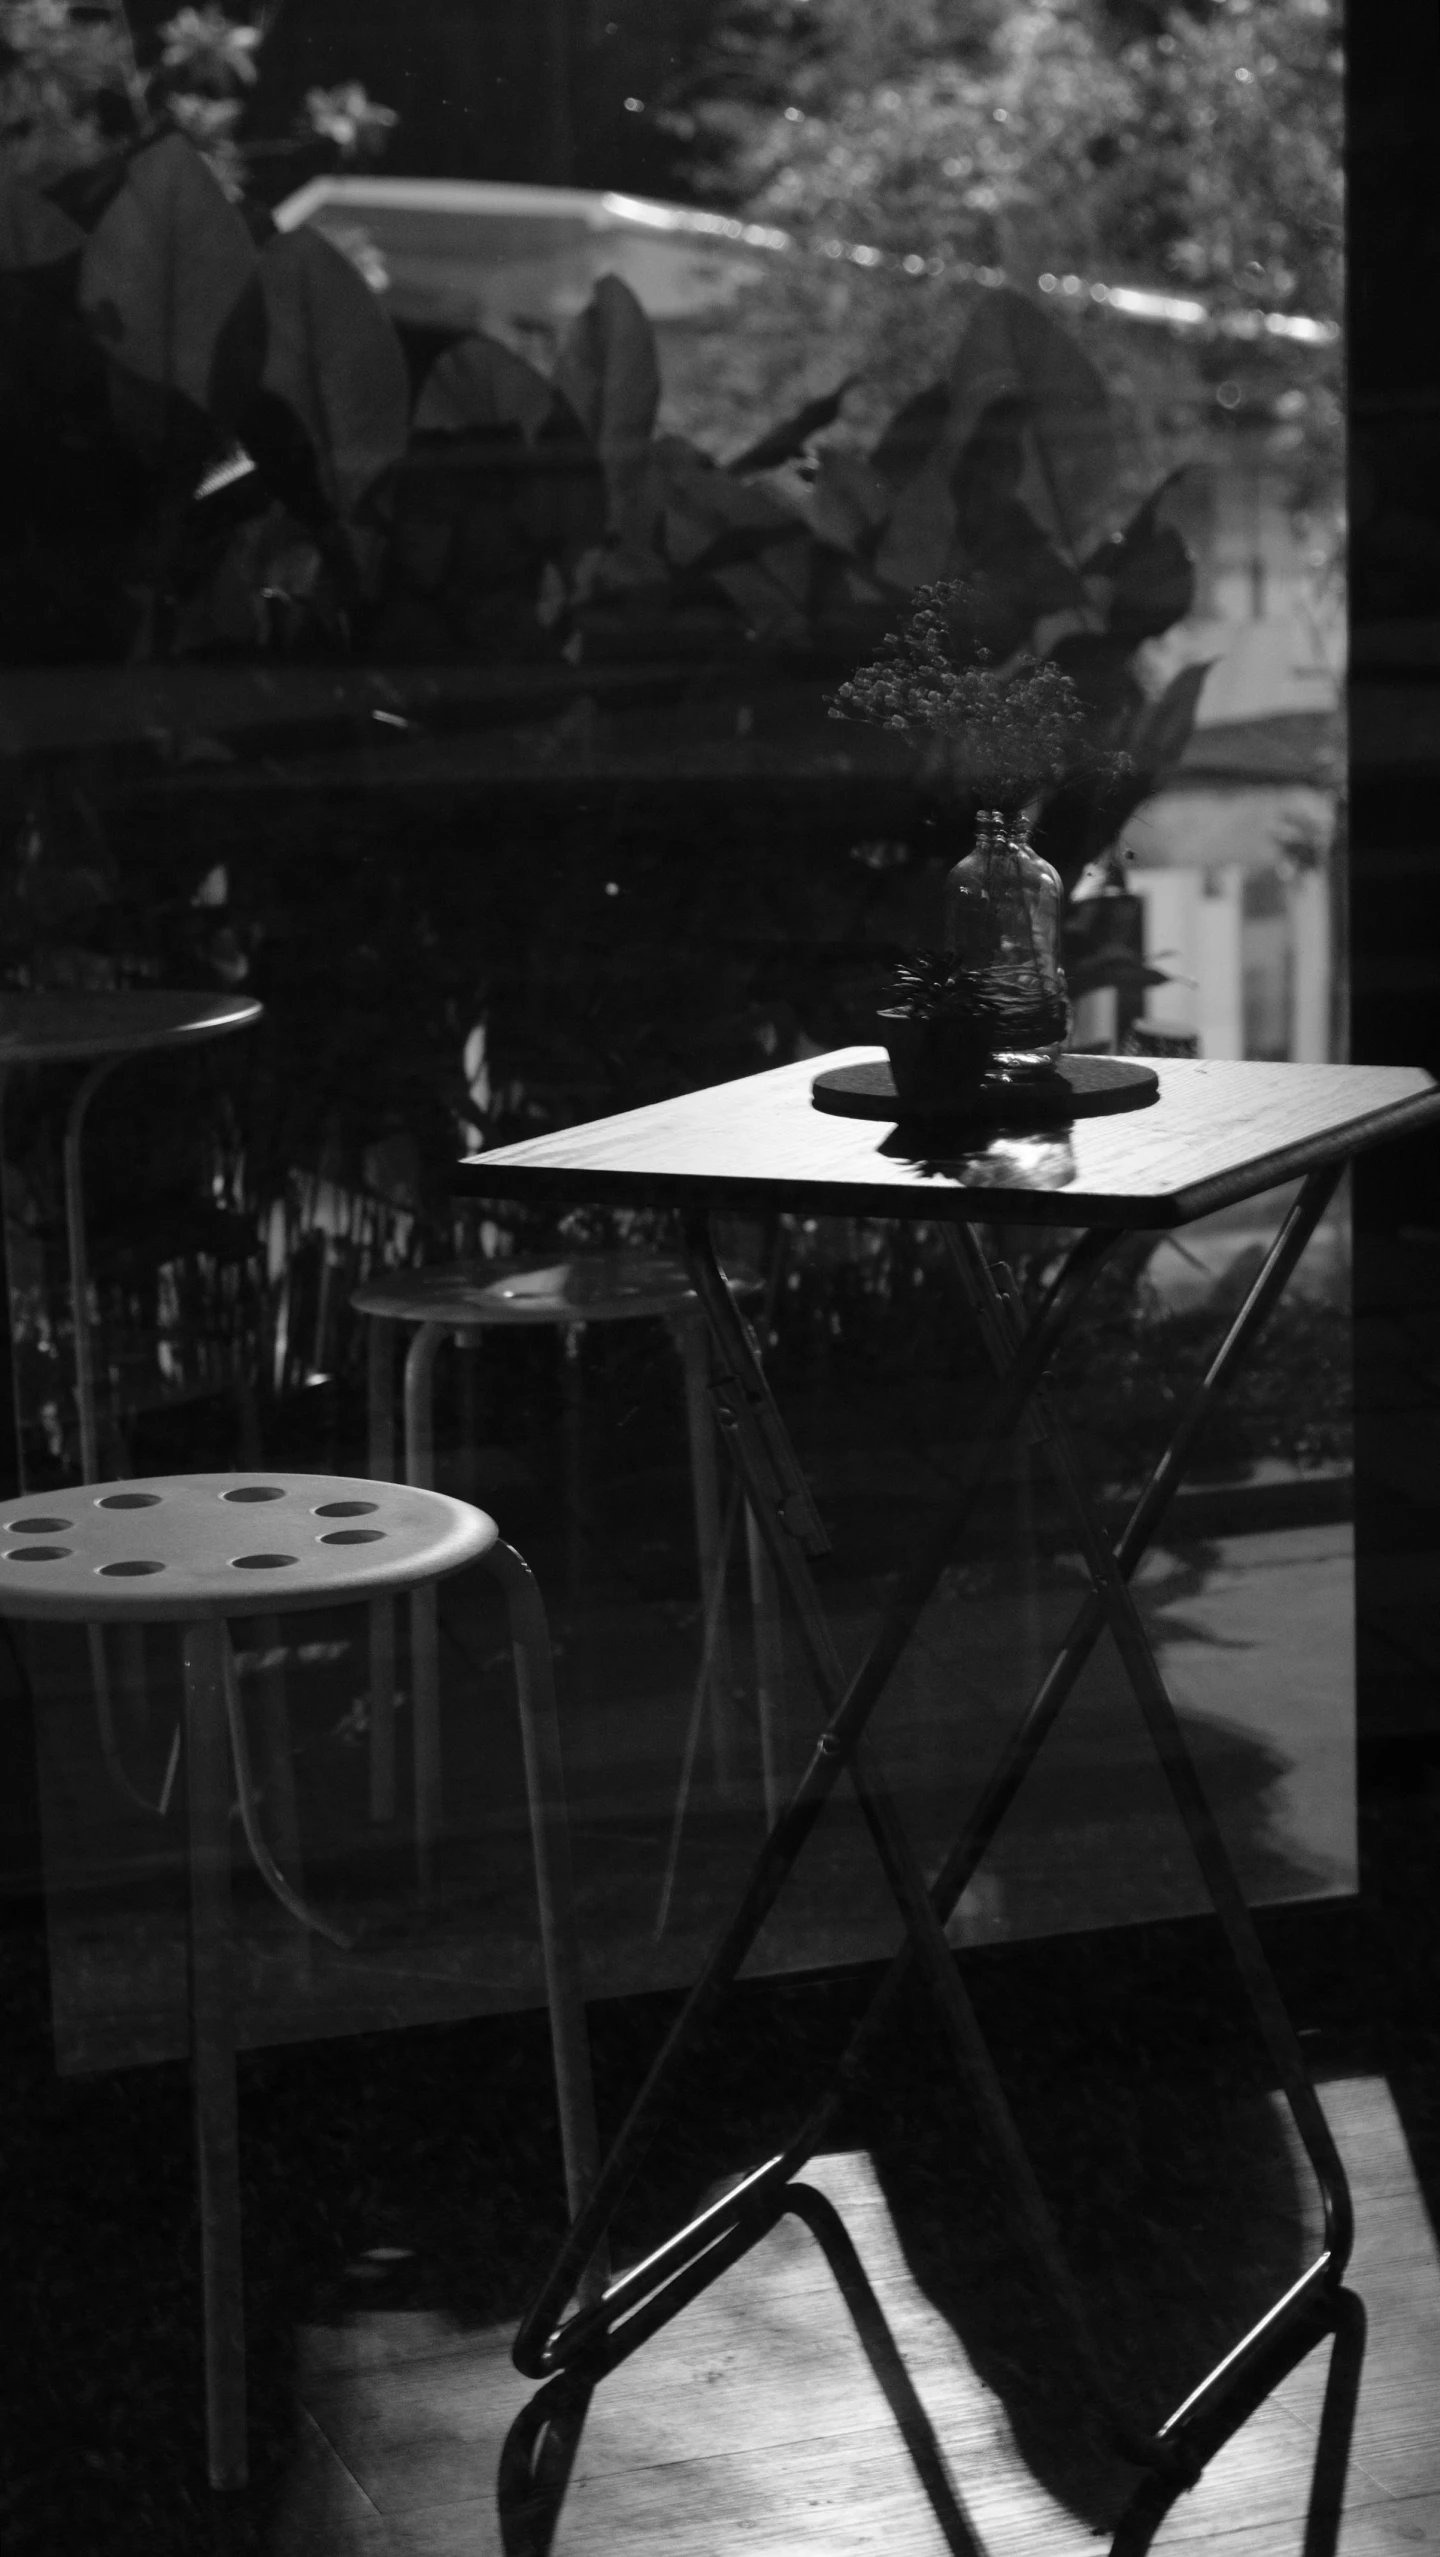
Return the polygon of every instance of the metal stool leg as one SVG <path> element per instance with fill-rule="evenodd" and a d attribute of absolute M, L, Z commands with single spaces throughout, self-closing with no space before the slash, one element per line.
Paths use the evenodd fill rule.
<path fill-rule="evenodd" d="M 369 1610 L 369 1817 L 376 1824 L 392 1822 L 395 1815 L 395 1601 L 388 1596 L 372 1601 Z M 368 1411 L 368 1466 L 371 1479 L 395 1480 L 394 1369 L 394 1323 L 374 1315 L 369 1318 L 367 1395 Z"/>
<path fill-rule="evenodd" d="M 582 1982 L 581 1943 L 574 1902 L 572 1865 L 550 1641 L 543 1605 L 534 1577 L 521 1557 L 502 1540 L 483 1557 L 505 1591 L 514 1657 L 545 1976 L 568 2202 L 572 2220 L 581 2209 L 598 2172 L 599 2152 Z M 583 2296 L 595 2296 L 608 2276 L 599 2260 L 590 2269 Z"/>
<path fill-rule="evenodd" d="M 92 1482 L 100 1479 L 93 1353 L 89 1312 L 88 1252 L 84 1208 L 81 1146 L 85 1121 L 92 1098 L 119 1060 L 113 1057 L 97 1063 L 84 1078 L 67 1114 L 63 1145 L 64 1186 L 72 1296 L 76 1398 L 80 1436 L 82 1480 Z"/>
<path fill-rule="evenodd" d="M 88 1247 L 84 1204 L 82 1140 L 90 1103 L 119 1060 L 112 1058 L 99 1061 L 83 1079 L 67 1112 L 62 1151 L 64 1196 L 70 1273 L 75 1390 L 80 1445 L 81 1481 L 88 1483 L 100 1479 L 93 1345 L 90 1325 Z M 119 1790 L 147 1811 L 163 1810 L 168 1799 L 169 1782 L 159 1806 L 140 1795 L 126 1774 L 115 1734 L 111 1676 L 103 1628 L 93 1625 L 87 1629 L 91 1674 L 102 1745 L 108 1769 Z"/>
<path fill-rule="evenodd" d="M 785 1650 L 778 1583 L 772 1563 L 751 1508 L 746 1504 L 747 1559 L 751 1601 L 763 1790 L 767 1823 L 773 1827 L 787 1797 L 784 1709 L 785 1697 Z"/>
<path fill-rule="evenodd" d="M 440 1818 L 440 1757 L 437 1589 L 433 1581 L 414 1591 L 410 1603 L 411 1652 L 416 1844 L 421 1888 L 429 1892 L 434 1886 Z M 420 1325 L 407 1353 L 405 1372 L 405 1479 L 420 1488 L 433 1489 L 433 1384 L 435 1359 L 449 1327 L 439 1323 Z"/>
<path fill-rule="evenodd" d="M 13 1434 L 15 1490 L 22 1497 L 26 1489 L 20 1369 L 13 1350 L 16 1328 L 16 1310 L 11 1291 L 10 1235 L 18 1220 L 13 1212 L 15 1205 L 4 1127 L 4 1110 L 9 1081 L 8 1069 L 0 1065 L 0 1246 L 0 1285 L 3 1289 L 8 1338 L 12 1345 L 9 1367 L 8 1390 L 10 1407 L 9 1426 Z"/>
<path fill-rule="evenodd" d="M 672 1329 L 682 1362 L 703 1621 L 709 1625 L 718 1581 L 724 1574 L 727 1560 L 709 1388 L 709 1351 L 704 1319 L 698 1308 L 675 1319 Z M 709 1691 L 717 1787 L 722 1799 L 733 1800 L 737 1784 L 737 1745 L 734 1660 L 722 1599 L 715 1613 Z"/>
<path fill-rule="evenodd" d="M 566 1524 L 566 1586 L 569 1610 L 572 1618 L 581 1606 L 587 1541 L 587 1523 L 583 1453 L 582 1358 L 585 1325 L 573 1321 L 562 1326 L 562 1428 L 564 1513 Z"/>
<path fill-rule="evenodd" d="M 207 1621 L 185 1626 L 183 1641 L 190 1889 L 190 2025 L 201 2233 L 208 2468 L 213 2488 L 236 2490 L 246 2483 L 246 2388 L 236 2083 L 230 1977 L 230 1845 L 231 1766 L 225 1691 L 225 1630 L 219 1622 Z"/>
<path fill-rule="evenodd" d="M 278 1863 L 298 1896 L 304 1893 L 304 1868 L 296 1793 L 293 1751 L 286 1690 L 281 1619 L 269 1616 L 253 1619 L 253 1630 L 262 1661 L 256 1673 L 259 1695 L 260 1754 L 264 1795 L 271 1808 L 271 1826 Z M 289 1970 L 298 1984 L 308 1982 L 313 1971 L 309 1933 L 303 1929 L 289 1940 Z"/>
<path fill-rule="evenodd" d="M 159 1796 L 154 1801 L 135 1786 L 126 1768 L 117 1729 L 105 1633 L 102 1627 L 92 1624 L 85 1629 L 101 1750 L 106 1769 L 118 1792 L 147 1814 L 162 1818 L 168 1813 L 180 1752 L 180 1734 L 178 1725 L 173 1733 Z"/>

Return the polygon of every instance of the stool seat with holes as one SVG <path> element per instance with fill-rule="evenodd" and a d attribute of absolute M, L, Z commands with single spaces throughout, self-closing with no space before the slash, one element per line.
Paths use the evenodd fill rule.
<path fill-rule="evenodd" d="M 579 1341 L 590 1324 L 662 1319 L 675 1343 L 683 1373 L 694 1518 L 705 1632 L 700 1687 L 707 1694 L 721 1789 L 734 1789 L 734 1679 L 723 1602 L 729 1538 L 722 1518 L 704 1322 L 688 1271 L 677 1256 L 633 1247 L 487 1264 L 455 1264 L 374 1278 L 353 1290 L 351 1302 L 369 1321 L 369 1452 L 372 1474 L 427 1485 L 434 1479 L 434 1362 L 447 1337 L 481 1331 L 548 1326 L 561 1330 L 566 1344 L 570 1438 L 577 1436 L 575 1390 Z M 422 1883 L 432 1878 L 437 1841 L 440 1769 L 433 1600 L 421 1591 L 410 1609 L 416 1838 Z M 784 1681 L 778 1607 L 768 1554 L 747 1516 L 747 1538 L 763 1780 L 767 1811 L 779 1807 L 778 1731 Z M 372 1618 L 370 1723 L 372 1819 L 385 1822 L 395 1816 L 393 1611 L 381 1601 Z M 416 1326 L 404 1360 L 404 1452 L 398 1470 L 392 1404 L 395 1327 Z M 752 1271 L 730 1271 L 727 1284 L 740 1301 L 759 1293 L 760 1281 Z M 578 1482 L 571 1481 L 571 1512 L 578 1503 Z"/>
<path fill-rule="evenodd" d="M 212 2485 L 233 2488 L 246 2481 L 245 2374 L 233 2015 L 229 1979 L 230 1815 L 236 1796 L 246 1841 L 266 1882 L 294 1917 L 344 1946 L 349 1940 L 303 1904 L 278 1868 L 260 1830 L 227 1620 L 374 1599 L 432 1583 L 478 1561 L 499 1579 L 509 1609 L 569 2207 L 577 2210 L 594 2170 L 596 2149 L 550 1650 L 543 1609 L 529 1569 L 483 1512 L 459 1500 L 411 1485 L 278 1473 L 252 1476 L 196 1474 L 90 1485 L 0 1511 L 0 1613 L 15 1619 L 100 1624 L 172 1623 L 182 1630 L 190 1892 L 190 2017 L 202 2247 L 208 2451 Z"/>

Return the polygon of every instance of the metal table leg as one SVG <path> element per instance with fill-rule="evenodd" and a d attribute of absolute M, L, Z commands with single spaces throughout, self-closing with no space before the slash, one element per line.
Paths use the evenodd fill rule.
<path fill-rule="evenodd" d="M 717 1789 L 723 1801 L 738 1801 L 738 1737 L 732 1645 L 725 1605 L 725 1587 L 730 1545 L 724 1529 L 724 1505 L 717 1477 L 714 1419 L 707 1392 L 708 1362 L 704 1321 L 692 1308 L 668 1325 L 682 1366 L 703 1624 L 709 1637 L 707 1686 Z"/>
<path fill-rule="evenodd" d="M 824 1537 L 748 1336 L 718 1273 L 702 1219 L 686 1231 L 692 1275 L 712 1328 L 712 1392 L 766 1547 L 790 1595 L 830 1720 L 800 1786 L 772 1830 L 735 1913 L 692 1993 L 514 2346 L 518 2367 L 536 2376 L 560 2369 L 595 2377 L 627 2355 L 761 2237 L 786 2207 L 785 2188 L 821 2141 L 885 2027 L 904 1979 L 918 1963 L 1012 2189 L 1024 2233 L 1076 2352 L 1096 2414 L 1127 2457 L 1176 2482 L 1192 2477 L 1249 2404 L 1265 2370 L 1274 2378 L 1314 2341 L 1316 2315 L 1331 2323 L 1350 2243 L 1350 2206 L 1344 2173 L 1129 1591 L 1129 1579 L 1155 1531 L 1201 1425 L 1284 1287 L 1336 1184 L 1331 1172 L 1308 1180 L 1117 1544 L 1111 1545 L 1042 1381 L 1047 1362 L 1109 1248 L 1105 1237 L 1082 1237 L 1028 1324 L 1007 1273 L 998 1281 L 968 1228 L 952 1235 L 960 1275 L 996 1372 L 992 1398 L 968 1456 L 961 1492 L 901 1580 L 852 1679 L 843 1681 L 804 1555 Z M 1326 2214 L 1325 2247 L 1308 2271 L 1156 2432 L 1143 2431 L 1110 2399 L 1078 2296 L 942 1930 L 1106 1625 L 1114 1638 L 1319 2184 Z M 840 1772 L 847 1772 L 905 1924 L 905 1943 L 833 2078 L 787 2148 L 562 2325 L 558 2317 L 655 2134 L 673 2072 L 729 1987 Z M 949 1555 L 1001 1443 L 1029 1406 L 1074 1522 L 1093 1588 L 936 1882 L 928 1887 L 862 1744 L 864 1727 Z"/>
<path fill-rule="evenodd" d="M 926 1928 L 924 1883 L 870 1775 L 861 1776 L 853 1761 L 864 1728 L 970 1513 L 996 1452 L 1010 1433 L 1058 1340 L 1109 1251 L 1109 1238 L 1086 1235 L 1073 1250 L 1020 1354 L 994 1388 L 953 1502 L 905 1574 L 854 1675 L 846 1681 L 800 1543 L 823 1550 L 824 1532 L 764 1379 L 756 1352 L 716 1263 L 703 1217 L 686 1229 L 692 1277 L 710 1319 L 716 1354 L 711 1390 L 761 1534 L 796 1608 L 802 1638 L 829 1717 L 796 1790 L 761 1849 L 734 1915 L 700 1974 L 539 2297 L 521 2324 L 514 2351 L 518 2367 L 537 2377 L 584 2353 L 607 2358 L 599 2338 L 631 2276 L 610 2287 L 605 2302 L 558 2327 L 557 2322 L 653 2139 L 674 2063 L 701 2032 L 734 1979 L 838 1778 L 848 1767 L 892 1878 L 903 1876 L 906 1924 Z M 708 2213 L 659 2252 L 669 2276 L 715 2243 Z M 721 2206 L 727 2219 L 755 2213 L 762 2205 L 753 2177 Z M 943 1935 L 935 1928 L 931 1948 L 935 1969 L 955 1976 Z M 792 2173 L 802 2160 L 788 2152 L 760 2176 Z M 638 2320 L 628 2319 L 624 2351 L 640 2338 Z M 951 2007 L 952 2027 L 963 2042 L 961 2019 Z"/>
<path fill-rule="evenodd" d="M 1063 1649 L 1068 1694 L 1103 1623 L 1109 1626 L 1279 2083 L 1318 2182 L 1324 2217 L 1324 2243 L 1307 2271 L 1157 2430 L 1157 2443 L 1181 2443 L 1197 2435 L 1218 2404 L 1235 2394 L 1276 2336 L 1308 2314 L 1314 2295 L 1332 2298 L 1338 2291 L 1353 2242 L 1353 2211 L 1344 2169 L 1167 1691 L 1130 1590 L 1130 1579 L 1154 1525 L 1140 1539 L 1127 1531 L 1125 1560 L 1106 1536 L 1078 1465 L 1068 1428 L 1041 1384 L 1034 1399 L 1046 1453 L 1078 1536 L 1094 1588 Z M 999 1373 L 1018 1352 L 1024 1321 L 1008 1271 L 997 1282 L 972 1231 L 953 1235 L 963 1280 Z M 1336 1185 L 1328 1173 L 1309 1183 L 1257 1282 L 1254 1298 L 1226 1339 L 1234 1362 L 1275 1297 Z M 1193 1438 L 1214 1401 L 1218 1387 L 1208 1375 L 1186 1416 L 1186 1439 Z M 1052 1692 L 1047 1730 L 1059 1707 Z M 1173 1487 L 1178 1470 L 1171 1467 L 1165 1481 Z"/>

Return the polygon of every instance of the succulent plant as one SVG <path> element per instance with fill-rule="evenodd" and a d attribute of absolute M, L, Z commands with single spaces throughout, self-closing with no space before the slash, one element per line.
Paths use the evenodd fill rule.
<path fill-rule="evenodd" d="M 884 1011 L 912 1020 L 945 1021 L 968 1024 L 993 1051 L 1003 1050 L 1010 1040 L 1022 1045 L 1038 1037 L 1063 1037 L 1067 1024 L 1063 1003 L 1057 1004 L 1054 1024 L 1037 1018 L 1037 1000 L 1033 989 L 1009 989 L 993 969 L 977 970 L 946 949 L 921 948 L 898 959 L 886 980 L 882 1001 Z"/>

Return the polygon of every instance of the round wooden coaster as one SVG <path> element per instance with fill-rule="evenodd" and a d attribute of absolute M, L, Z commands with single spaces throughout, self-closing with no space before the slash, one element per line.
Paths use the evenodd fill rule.
<path fill-rule="evenodd" d="M 1159 1079 L 1153 1067 L 1138 1059 L 1067 1053 L 1058 1060 L 1055 1079 L 1051 1086 L 1012 1087 L 997 1077 L 947 1115 L 970 1122 L 1045 1124 L 1145 1107 L 1158 1093 Z M 823 1070 L 812 1082 L 812 1105 L 830 1114 L 896 1123 L 900 1115 L 889 1059 L 882 1058 Z"/>

